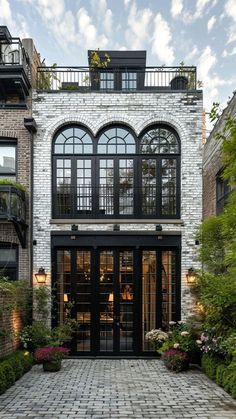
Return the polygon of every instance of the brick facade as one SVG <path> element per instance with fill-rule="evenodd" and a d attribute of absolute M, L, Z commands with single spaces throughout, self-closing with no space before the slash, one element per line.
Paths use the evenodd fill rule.
<path fill-rule="evenodd" d="M 221 145 L 220 141 L 215 139 L 215 134 L 222 131 L 227 117 L 236 115 L 236 91 L 234 94 L 228 105 L 223 112 L 221 116 L 214 127 L 204 147 L 203 152 L 203 220 L 212 215 L 216 215 L 216 177 L 219 172 L 223 167 L 220 150 Z"/>
<path fill-rule="evenodd" d="M 154 231 L 157 223 L 161 223 L 163 227 L 163 233 L 168 234 L 169 231 L 179 231 L 182 237 L 182 254 L 181 258 L 182 280 L 182 316 L 185 317 L 191 312 L 192 302 L 186 282 L 186 272 L 191 267 L 199 267 L 195 242 L 195 233 L 202 217 L 202 92 L 124 93 L 100 93 L 56 92 L 34 92 L 33 99 L 33 115 L 37 123 L 38 131 L 34 138 L 34 238 L 38 243 L 34 247 L 33 266 L 34 274 L 41 265 L 46 269 L 48 275 L 48 283 L 50 287 L 51 261 L 51 241 L 50 234 L 52 230 L 63 231 L 70 231 L 72 222 L 66 221 L 51 220 L 52 200 L 51 188 L 52 176 L 51 157 L 53 135 L 59 127 L 71 123 L 79 123 L 90 129 L 94 135 L 103 127 L 112 123 L 122 123 L 132 128 L 137 135 L 145 128 L 154 123 L 163 123 L 168 124 L 176 130 L 181 140 L 181 219 L 173 221 L 153 220 L 131 220 L 124 223 L 119 219 L 120 230 L 139 231 Z M 79 230 L 100 230 L 112 231 L 114 223 L 107 221 L 94 222 L 77 220 L 72 223 L 78 225 Z"/>

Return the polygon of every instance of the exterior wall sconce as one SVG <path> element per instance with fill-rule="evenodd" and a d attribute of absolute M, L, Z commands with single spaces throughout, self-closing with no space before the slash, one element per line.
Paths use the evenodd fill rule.
<path fill-rule="evenodd" d="M 39 285 L 40 284 L 44 284 L 46 283 L 47 273 L 46 275 L 45 270 L 42 266 L 40 269 L 39 267 L 38 273 L 35 274 L 35 277 Z"/>
<path fill-rule="evenodd" d="M 196 273 L 194 269 L 193 268 L 189 268 L 188 271 L 187 275 L 186 273 L 187 283 L 190 285 L 195 283 L 196 281 Z"/>

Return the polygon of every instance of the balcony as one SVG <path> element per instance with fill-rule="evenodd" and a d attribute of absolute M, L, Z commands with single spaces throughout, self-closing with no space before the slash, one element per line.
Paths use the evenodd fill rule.
<path fill-rule="evenodd" d="M 15 186 L 4 184 L 0 184 L 0 223 L 8 222 L 12 222 L 14 226 L 19 239 L 22 246 L 24 248 L 26 244 L 26 227 L 27 229 L 26 220 L 25 193 L 17 187 Z"/>
<path fill-rule="evenodd" d="M 26 102 L 26 98 L 29 94 L 31 86 L 29 79 L 29 59 L 19 38 L 12 38 L 6 27 L 0 26 L 0 107 L 18 107 Z"/>
<path fill-rule="evenodd" d="M 196 67 L 187 67 L 183 66 L 179 67 L 160 67 L 128 68 L 114 68 L 110 67 L 106 69 L 91 69 L 91 67 L 54 67 L 38 67 L 37 78 L 37 89 L 47 91 L 74 91 L 84 93 L 92 91 L 104 93 L 115 92 L 158 92 L 185 91 L 196 90 L 197 86 L 197 76 Z"/>
<path fill-rule="evenodd" d="M 180 196 L 180 191 L 175 182 L 166 182 L 161 188 L 153 184 L 146 184 L 141 187 L 134 187 L 124 182 L 118 186 L 102 184 L 98 187 L 94 187 L 90 185 L 79 185 L 75 187 L 66 184 L 58 186 L 57 192 L 53 193 L 53 218 L 82 219 L 91 218 L 104 219 L 120 218 L 126 219 L 131 218 L 150 219 L 154 218 L 173 219 L 179 218 Z"/>

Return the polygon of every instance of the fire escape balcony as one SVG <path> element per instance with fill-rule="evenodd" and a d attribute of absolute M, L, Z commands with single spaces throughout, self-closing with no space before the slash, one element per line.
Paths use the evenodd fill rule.
<path fill-rule="evenodd" d="M 0 184 L 0 223 L 13 223 L 15 229 L 20 242 L 23 248 L 27 247 L 26 246 L 26 231 L 27 227 L 26 220 L 26 212 L 25 195 L 24 191 L 20 189 L 16 186 L 5 184 Z"/>
<path fill-rule="evenodd" d="M 6 26 L 0 26 L 0 107 L 8 108 L 9 107 L 13 108 L 23 106 L 25 107 L 26 99 L 29 93 L 31 87 L 29 74 L 30 72 L 29 59 L 19 38 L 12 38 Z"/>

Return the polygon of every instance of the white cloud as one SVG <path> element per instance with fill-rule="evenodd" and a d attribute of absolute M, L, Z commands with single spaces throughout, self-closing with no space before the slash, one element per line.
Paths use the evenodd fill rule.
<path fill-rule="evenodd" d="M 222 58 L 223 56 L 224 58 L 229 56 L 236 55 L 236 47 L 235 47 L 231 50 L 233 51 L 228 52 L 227 50 L 224 50 L 222 54 Z"/>
<path fill-rule="evenodd" d="M 216 22 L 216 19 L 214 15 L 209 19 L 209 20 L 207 24 L 207 27 L 209 33 L 211 31 L 213 27 Z"/>
<path fill-rule="evenodd" d="M 103 35 L 98 35 L 97 30 L 93 23 L 92 22 L 91 18 L 88 14 L 88 11 L 84 8 L 80 8 L 77 13 L 77 18 L 79 31 L 78 38 L 79 44 L 85 46 L 85 48 L 94 48 L 92 49 L 98 48 L 102 48 L 106 47 L 108 43 L 108 39 Z"/>
<path fill-rule="evenodd" d="M 181 14 L 181 12 L 183 8 L 183 0 L 172 0 L 171 9 L 171 14 L 173 18 L 174 18 Z"/>
<path fill-rule="evenodd" d="M 150 40 L 149 30 L 150 32 L 150 26 L 152 15 L 152 11 L 148 8 L 141 9 L 137 9 L 135 1 L 131 6 L 127 21 L 128 21 L 128 29 L 125 34 L 127 42 L 132 49 L 139 49 L 144 47 L 144 42 Z"/>
<path fill-rule="evenodd" d="M 191 65 L 191 59 L 192 61 L 194 57 L 195 58 L 199 51 L 196 45 L 194 45 L 194 46 L 190 52 L 185 58 L 186 65 Z"/>
<path fill-rule="evenodd" d="M 226 16 L 227 16 L 233 20 L 233 23 L 230 25 L 229 26 L 227 31 L 228 39 L 227 43 L 230 43 L 236 41 L 236 4 L 235 0 L 227 0 L 227 1 L 224 8 Z"/>
<path fill-rule="evenodd" d="M 122 0 L 124 1 L 124 5 L 125 9 L 127 9 L 130 3 L 130 0 Z"/>
<path fill-rule="evenodd" d="M 171 65 L 174 60 L 174 52 L 173 48 L 171 44 L 172 36 L 169 25 L 164 19 L 159 12 L 154 19 L 154 31 L 152 43 L 152 53 L 156 55 L 163 64 Z"/>
<path fill-rule="evenodd" d="M 29 35 L 27 23 L 23 15 L 19 14 L 20 13 L 16 14 L 15 18 L 13 19 L 12 11 L 10 6 L 10 2 L 7 0 L 0 0 L 0 12 L 1 24 L 5 24 L 8 28 L 10 32 L 13 37 L 17 37 L 24 38 L 29 37 Z"/>
<path fill-rule="evenodd" d="M 10 5 L 8 1 L 9 0 L 0 0 L 1 19 L 5 20 L 10 19 L 11 21 L 12 17 L 11 12 Z"/>
<path fill-rule="evenodd" d="M 236 4 L 235 0 L 228 0 L 226 3 L 224 8 L 227 15 L 230 17 L 236 22 Z"/>
<path fill-rule="evenodd" d="M 212 1 L 210 0 L 197 0 L 195 15 L 195 19 L 198 18 L 202 17 L 204 12 L 204 10 L 208 3 Z"/>

